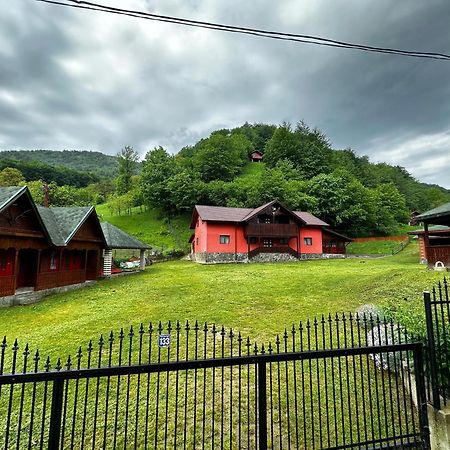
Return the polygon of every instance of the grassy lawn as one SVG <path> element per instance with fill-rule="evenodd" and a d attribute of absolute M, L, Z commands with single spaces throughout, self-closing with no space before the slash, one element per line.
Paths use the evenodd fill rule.
<path fill-rule="evenodd" d="M 347 251 L 349 254 L 372 255 L 390 255 L 394 252 L 399 250 L 401 243 L 402 242 L 390 240 L 383 240 L 381 241 L 357 242 L 351 242 L 347 247 Z"/>
<path fill-rule="evenodd" d="M 78 345 L 85 344 L 89 338 L 97 339 L 100 334 L 142 323 L 172 320 L 195 320 L 212 322 L 236 329 L 256 340 L 268 340 L 294 322 L 330 312 L 352 312 L 360 305 L 367 303 L 384 304 L 403 301 L 405 297 L 416 303 L 421 301 L 421 292 L 441 276 L 418 264 L 417 247 L 413 243 L 400 254 L 372 260 L 355 259 L 308 261 L 292 263 L 254 264 L 201 265 L 186 261 L 177 261 L 153 265 L 140 274 L 101 281 L 95 286 L 63 294 L 53 295 L 34 305 L 0 309 L 1 335 L 29 342 L 32 348 L 39 347 L 43 354 L 63 356 L 74 352 Z"/>
<path fill-rule="evenodd" d="M 96 349 L 100 333 L 107 339 L 110 330 L 118 331 L 122 326 L 127 336 L 130 325 L 149 322 L 185 320 L 222 324 L 251 337 L 252 342 L 274 342 L 274 337 L 292 323 L 329 313 L 352 312 L 364 303 L 421 305 L 421 291 L 441 277 L 418 264 L 417 248 L 413 243 L 398 255 L 369 260 L 358 259 L 307 261 L 293 263 L 257 264 L 200 265 L 186 261 L 155 264 L 141 274 L 102 281 L 90 288 L 52 296 L 35 305 L 0 309 L 1 334 L 8 336 L 10 344 L 18 336 L 21 353 L 25 342 L 29 342 L 33 351 L 38 345 L 42 359 L 49 354 L 54 365 L 56 356 L 75 355 L 78 346 L 82 345 L 85 356 L 87 341 L 92 338 Z M 72 382 L 68 391 L 66 417 L 72 428 L 66 429 L 65 442 L 68 448 L 70 438 L 78 449 L 84 436 L 84 444 L 90 448 L 97 411 L 99 419 L 94 446 L 101 449 L 103 432 L 111 440 L 115 424 L 119 423 L 118 445 L 124 448 L 123 423 L 129 423 L 128 437 L 136 432 L 137 448 L 143 448 L 148 425 L 151 439 L 159 442 L 154 448 L 163 448 L 164 436 L 183 436 L 183 422 L 188 424 L 187 444 L 194 449 L 200 440 L 201 418 L 206 421 L 206 436 L 216 435 L 218 445 L 223 417 L 227 436 L 238 427 L 236 414 L 231 418 L 230 411 L 237 406 L 241 412 L 240 397 L 235 396 L 240 386 L 240 369 L 217 370 L 214 382 L 211 372 L 195 372 L 167 375 L 123 377 L 119 388 L 119 378 L 110 379 L 88 384 Z M 293 365 L 272 364 L 268 368 L 268 377 L 274 388 L 268 398 L 271 410 L 269 420 L 275 424 L 274 441 L 293 442 L 293 436 L 286 438 L 286 424 L 284 412 L 288 407 L 287 394 L 276 388 L 286 382 L 291 393 L 297 390 L 308 412 L 300 442 L 323 439 L 317 432 L 319 424 L 333 425 L 333 416 L 345 432 L 331 430 L 332 440 L 351 430 L 356 434 L 354 417 L 367 421 L 375 407 L 383 408 L 383 396 L 374 400 L 368 392 L 374 388 L 373 379 L 381 387 L 395 386 L 395 378 L 374 368 L 371 361 L 339 359 L 328 361 L 297 362 L 296 371 Z M 254 370 L 243 368 L 243 429 L 255 422 L 254 413 L 247 414 L 245 405 L 255 402 L 254 392 L 246 389 L 246 383 L 254 389 Z M 365 415 L 356 401 L 347 404 L 347 394 L 353 396 L 357 390 L 367 406 Z M 13 423 L 16 428 L 20 391 L 15 389 Z M 6 411 L 10 392 L 6 390 L 0 398 L 0 410 Z M 389 406 L 395 416 L 401 397 L 395 395 Z M 328 388 L 328 401 L 336 391 L 338 397 L 331 408 L 323 397 Z M 161 409 L 156 417 L 168 425 L 165 431 L 155 423 L 155 410 Z M 82 420 L 83 407 L 87 417 L 86 436 Z M 0 415 L 0 429 L 4 429 L 6 414 Z M 77 398 L 79 414 L 71 421 Z M 26 400 L 24 417 L 28 417 L 30 402 Z M 192 412 L 203 401 L 203 411 L 199 406 L 196 420 Z M 151 414 L 144 414 L 149 399 Z M 42 398 L 42 383 L 38 388 L 38 399 Z M 361 372 L 365 373 L 361 380 L 354 377 Z M 302 384 L 293 385 L 294 376 Z M 29 385 L 27 400 L 33 394 Z M 216 424 L 215 432 L 211 431 L 211 422 Z M 195 385 L 199 396 L 192 396 Z M 108 426 L 103 426 L 109 413 Z M 42 402 L 38 400 L 37 408 L 42 408 Z M 383 423 L 378 432 L 384 433 Z M 111 399 L 107 407 L 105 398 Z"/>
<path fill-rule="evenodd" d="M 151 246 L 155 249 L 162 251 L 177 249 L 185 250 L 189 248 L 188 240 L 192 231 L 189 229 L 190 215 L 183 215 L 171 219 L 170 224 L 165 221 L 163 215 L 160 211 L 154 210 L 141 211 L 140 208 L 133 208 L 132 214 L 112 215 L 110 212 L 107 204 L 97 205 L 96 209 L 101 221 L 107 221 L 120 228 Z"/>

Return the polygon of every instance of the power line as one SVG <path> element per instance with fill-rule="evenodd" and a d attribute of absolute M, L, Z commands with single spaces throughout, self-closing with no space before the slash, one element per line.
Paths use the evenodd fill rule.
<path fill-rule="evenodd" d="M 66 0 L 62 1 L 54 0 L 35 0 L 40 2 L 81 9 L 104 12 L 167 23 L 200 28 L 250 35 L 267 38 L 294 42 L 339 48 L 353 49 L 363 51 L 421 58 L 444 60 L 450 60 L 450 55 L 434 52 L 411 51 L 391 48 L 378 47 L 351 43 L 316 36 L 272 31 L 261 29 L 234 26 L 211 22 L 198 21 L 171 16 L 160 15 L 134 10 L 123 9 L 81 0 Z"/>

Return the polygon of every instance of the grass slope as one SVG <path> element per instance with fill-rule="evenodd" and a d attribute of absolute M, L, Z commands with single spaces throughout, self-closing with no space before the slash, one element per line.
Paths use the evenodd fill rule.
<path fill-rule="evenodd" d="M 32 348 L 39 347 L 43 355 L 62 356 L 73 354 L 79 345 L 85 346 L 89 338 L 98 339 L 99 334 L 143 323 L 172 320 L 197 320 L 223 324 L 260 341 L 273 339 L 274 335 L 295 322 L 323 314 L 354 311 L 358 306 L 368 303 L 382 304 L 400 302 L 406 297 L 413 303 L 421 302 L 421 292 L 432 285 L 439 275 L 426 269 L 418 264 L 417 246 L 411 245 L 398 255 L 371 260 L 350 259 L 344 260 L 324 260 L 289 263 L 255 264 L 199 265 L 185 260 L 153 265 L 142 274 L 101 281 L 95 286 L 72 292 L 52 296 L 35 305 L 0 309 L 1 335 L 29 342 Z"/>
<path fill-rule="evenodd" d="M 170 224 L 164 221 L 162 213 L 156 210 L 149 210 L 141 212 L 139 208 L 133 208 L 133 214 L 111 215 L 107 204 L 96 206 L 96 209 L 101 221 L 107 221 L 115 225 L 131 235 L 152 246 L 152 248 L 162 251 L 174 250 L 177 249 L 186 251 L 189 247 L 188 241 L 192 230 L 189 229 L 190 215 L 183 215 L 171 219 Z"/>

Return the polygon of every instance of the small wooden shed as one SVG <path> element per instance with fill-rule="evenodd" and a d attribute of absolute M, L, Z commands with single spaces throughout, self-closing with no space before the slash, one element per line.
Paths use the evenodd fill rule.
<path fill-rule="evenodd" d="M 250 156 L 250 160 L 253 162 L 261 162 L 263 159 L 263 153 L 257 150 L 256 150 L 252 152 Z"/>
<path fill-rule="evenodd" d="M 446 267 L 450 267 L 450 202 L 416 216 L 417 222 L 422 222 L 424 226 L 423 230 L 418 230 L 408 233 L 418 236 L 422 243 L 421 259 L 431 267 L 435 265 L 438 261 L 442 262 Z"/>
<path fill-rule="evenodd" d="M 151 247 L 137 239 L 131 236 L 122 230 L 108 222 L 102 222 L 101 225 L 106 242 L 106 249 L 104 250 L 103 267 L 103 275 L 107 277 L 111 276 L 113 259 L 112 254 L 112 250 L 117 249 L 135 249 L 140 251 L 140 257 L 139 270 L 145 270 L 145 251 L 150 249 Z"/>

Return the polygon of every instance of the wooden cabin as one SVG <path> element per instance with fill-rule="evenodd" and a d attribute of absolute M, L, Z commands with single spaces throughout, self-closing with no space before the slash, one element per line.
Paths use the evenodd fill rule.
<path fill-rule="evenodd" d="M 262 161 L 264 156 L 263 153 L 257 150 L 256 150 L 252 152 L 250 156 L 250 160 L 253 162 L 260 162 Z"/>
<path fill-rule="evenodd" d="M 256 208 L 235 208 L 195 205 L 190 228 L 195 231 L 190 240 L 191 246 L 191 259 L 200 262 L 218 262 L 247 261 L 253 259 L 265 261 L 314 258 L 318 258 L 335 254 L 345 255 L 345 245 L 350 239 L 331 230 L 328 224 L 308 212 L 291 211 L 276 200 Z"/>
<path fill-rule="evenodd" d="M 37 207 L 34 203 L 27 187 L 1 187 L 0 192 L 0 297 L 13 295 L 26 291 L 37 291 L 75 284 L 97 279 L 103 250 L 106 244 L 99 220 L 93 207 L 54 208 Z"/>
<path fill-rule="evenodd" d="M 437 262 L 441 262 L 448 268 L 450 268 L 450 202 L 416 216 L 417 222 L 422 222 L 424 226 L 423 230 L 417 230 L 407 233 L 418 236 L 421 262 L 428 264 L 429 267 L 433 267 Z"/>

